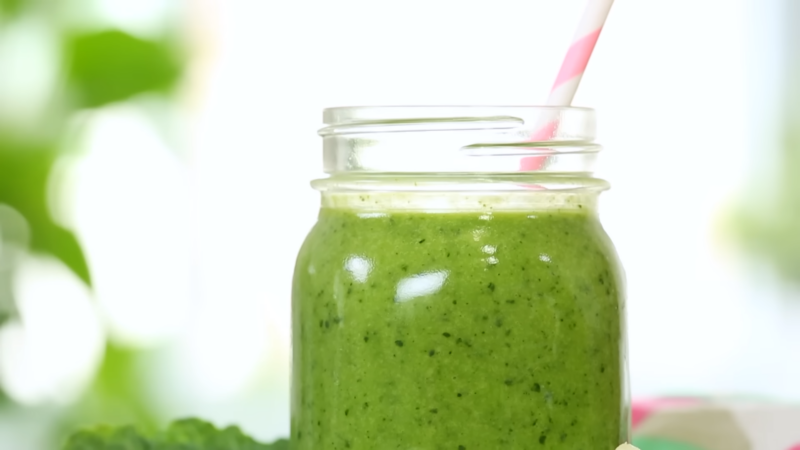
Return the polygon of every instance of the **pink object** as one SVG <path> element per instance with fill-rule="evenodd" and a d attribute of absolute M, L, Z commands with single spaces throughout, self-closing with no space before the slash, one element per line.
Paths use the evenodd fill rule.
<path fill-rule="evenodd" d="M 800 443 L 798 443 L 786 450 L 800 450 Z"/>
<path fill-rule="evenodd" d="M 570 47 L 562 63 L 560 70 L 552 87 L 547 102 L 547 106 L 567 106 L 571 104 L 612 5 L 614 0 L 589 0 Z M 531 142 L 546 140 L 552 137 L 558 126 L 557 119 L 549 121 L 539 128 L 530 138 Z M 520 163 L 520 170 L 529 171 L 541 169 L 548 156 L 540 155 L 523 158 Z"/>
<path fill-rule="evenodd" d="M 561 68 L 552 88 L 546 104 L 550 106 L 567 106 L 571 104 L 584 72 L 586 68 L 613 3 L 613 0 L 588 0 L 583 16 L 574 35 L 572 43 L 562 63 Z"/>
<path fill-rule="evenodd" d="M 567 53 L 555 82 L 551 90 L 554 91 L 562 85 L 576 77 L 581 76 L 585 71 L 594 48 L 601 32 L 603 28 L 600 28 L 579 39 L 573 43 Z"/>
<path fill-rule="evenodd" d="M 698 404 L 701 402 L 699 399 L 674 397 L 676 398 L 645 399 L 633 401 L 631 410 L 632 422 L 632 426 L 634 429 L 643 421 L 654 412 L 661 409 L 667 408 L 684 407 Z M 800 450 L 800 449 L 789 449 L 792 450 Z"/>
<path fill-rule="evenodd" d="M 520 161 L 520 170 L 525 171 L 533 171 L 541 169 L 545 162 L 548 156 L 544 155 L 538 155 L 522 158 Z M 531 136 L 529 141 L 534 142 L 545 141 L 550 139 L 556 131 L 558 125 L 558 121 L 550 121 Z"/>

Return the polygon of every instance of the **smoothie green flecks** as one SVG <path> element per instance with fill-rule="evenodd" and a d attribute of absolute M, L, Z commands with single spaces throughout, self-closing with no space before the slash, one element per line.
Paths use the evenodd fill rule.
<path fill-rule="evenodd" d="M 354 210 L 324 208 L 298 257 L 293 288 L 293 374 L 292 439 L 295 450 L 375 449 L 524 449 L 575 450 L 614 449 L 619 445 L 623 397 L 622 288 L 615 252 L 593 213 L 573 211 L 470 213 L 393 212 L 360 214 Z"/>

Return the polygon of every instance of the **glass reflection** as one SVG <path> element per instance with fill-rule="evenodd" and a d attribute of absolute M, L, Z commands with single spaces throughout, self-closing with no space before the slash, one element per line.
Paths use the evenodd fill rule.
<path fill-rule="evenodd" d="M 357 255 L 353 255 L 346 260 L 344 267 L 351 275 L 355 281 L 362 283 L 366 281 L 368 276 L 372 269 L 372 263 L 366 258 Z"/>
<path fill-rule="evenodd" d="M 437 293 L 443 286 L 448 276 L 448 271 L 443 270 L 417 274 L 401 279 L 397 285 L 395 297 L 395 302 L 405 302 L 423 296 Z"/>

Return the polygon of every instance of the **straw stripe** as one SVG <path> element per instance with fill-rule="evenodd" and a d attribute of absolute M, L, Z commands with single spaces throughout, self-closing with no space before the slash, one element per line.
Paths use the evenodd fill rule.
<path fill-rule="evenodd" d="M 550 140 L 557 130 L 558 121 L 551 121 L 538 129 L 530 138 L 530 142 L 544 142 Z M 539 155 L 522 158 L 520 161 L 520 170 L 525 171 L 533 171 L 541 169 L 548 157 L 547 155 Z"/>
<path fill-rule="evenodd" d="M 588 64 L 591 55 L 601 32 L 603 28 L 599 28 L 572 44 L 564 60 L 557 78 L 551 90 L 555 90 L 567 81 L 575 77 L 583 74 Z"/>

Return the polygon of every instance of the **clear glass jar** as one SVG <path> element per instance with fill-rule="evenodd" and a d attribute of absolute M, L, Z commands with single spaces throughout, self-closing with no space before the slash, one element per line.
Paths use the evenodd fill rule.
<path fill-rule="evenodd" d="M 612 450 L 629 439 L 624 277 L 613 247 L 597 216 L 597 199 L 608 183 L 591 176 L 599 146 L 594 143 L 594 112 L 590 109 L 543 107 L 369 107 L 325 110 L 324 165 L 328 178 L 312 182 L 323 196 L 319 218 L 298 255 L 293 284 L 293 347 L 292 436 L 294 450 L 372 449 L 529 449 Z"/>

